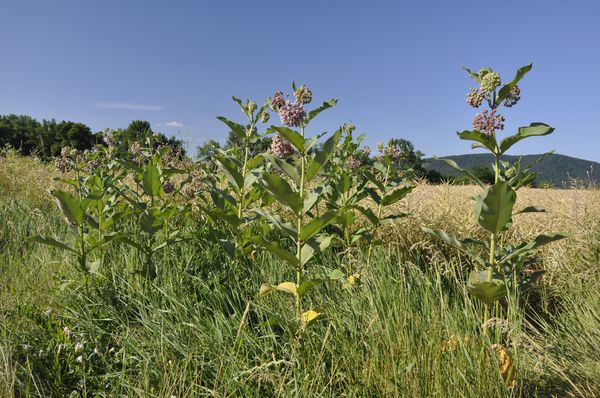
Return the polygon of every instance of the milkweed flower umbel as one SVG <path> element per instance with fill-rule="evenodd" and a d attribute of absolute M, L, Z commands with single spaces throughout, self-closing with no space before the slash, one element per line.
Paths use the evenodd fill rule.
<path fill-rule="evenodd" d="M 282 159 L 286 159 L 290 157 L 294 154 L 294 149 L 291 144 L 290 145 L 287 141 L 283 140 L 279 134 L 273 137 L 271 144 L 271 150 L 275 156 Z"/>
<path fill-rule="evenodd" d="M 520 99 L 520 89 L 516 84 L 510 91 L 506 98 L 503 104 L 507 107 L 511 107 L 517 103 Z"/>
<path fill-rule="evenodd" d="M 484 96 L 481 90 L 475 89 L 471 89 L 469 93 L 467 95 L 467 103 L 471 106 L 475 108 L 477 108 L 482 104 L 484 97 Z"/>
<path fill-rule="evenodd" d="M 501 115 L 496 113 L 495 108 L 489 114 L 487 109 L 482 112 L 477 114 L 473 120 L 473 129 L 484 133 L 488 135 L 492 135 L 496 130 L 503 130 L 505 118 Z"/>
<path fill-rule="evenodd" d="M 283 105 L 279 107 L 279 114 L 282 124 L 292 127 L 296 127 L 301 126 L 304 120 L 306 113 L 302 105 L 301 104 L 291 103 L 287 100 Z"/>

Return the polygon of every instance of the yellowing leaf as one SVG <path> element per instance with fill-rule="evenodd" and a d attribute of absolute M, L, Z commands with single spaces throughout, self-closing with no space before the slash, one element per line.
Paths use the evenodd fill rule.
<path fill-rule="evenodd" d="M 311 323 L 322 314 L 314 310 L 307 310 L 301 314 L 301 323 L 302 327 L 306 327 L 307 326 Z"/>
<path fill-rule="evenodd" d="M 350 287 L 355 285 L 359 280 L 361 276 L 361 274 L 359 273 L 354 273 L 346 278 L 346 281 L 343 283 L 342 288 L 345 289 L 350 288 Z"/>
<path fill-rule="evenodd" d="M 499 370 L 506 386 L 510 388 L 514 387 L 516 383 L 515 376 L 515 371 L 512 358 L 507 348 L 499 344 L 493 344 L 491 348 L 497 352 L 500 366 Z"/>
<path fill-rule="evenodd" d="M 293 295 L 295 296 L 297 293 L 297 287 L 295 283 L 291 282 L 283 282 L 278 285 L 277 285 L 276 289 Z"/>

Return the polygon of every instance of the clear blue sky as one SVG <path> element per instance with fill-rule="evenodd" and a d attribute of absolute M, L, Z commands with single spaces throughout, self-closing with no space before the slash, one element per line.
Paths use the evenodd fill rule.
<path fill-rule="evenodd" d="M 95 130 L 124 127 L 133 119 L 145 119 L 166 135 L 178 135 L 193 147 L 210 138 L 223 140 L 228 129 L 214 118 L 220 115 L 243 121 L 231 95 L 262 100 L 278 89 L 289 90 L 291 80 L 307 83 L 318 102 L 334 96 L 340 99 L 338 106 L 315 123 L 313 132 L 331 130 L 346 122 L 353 122 L 371 145 L 395 136 L 407 138 L 428 155 L 442 156 L 470 152 L 468 143 L 456 139 L 455 131 L 470 128 L 474 111 L 465 104 L 465 93 L 474 85 L 460 67 L 492 66 L 508 81 L 518 67 L 533 61 L 534 68 L 521 85 L 523 98 L 518 106 L 505 112 L 507 132 L 533 121 L 544 121 L 556 127 L 554 135 L 516 145 L 516 153 L 538 153 L 552 148 L 563 154 L 600 161 L 600 128 L 594 116 L 600 114 L 600 4 L 596 1 L 354 1 L 45 1 L 1 0 L 0 5 L 0 39 L 2 57 L 0 63 L 0 114 L 27 114 L 37 118 L 82 121 Z"/>

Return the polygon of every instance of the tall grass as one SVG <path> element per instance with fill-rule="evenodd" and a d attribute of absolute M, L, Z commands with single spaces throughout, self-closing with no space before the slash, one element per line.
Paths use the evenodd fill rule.
<path fill-rule="evenodd" d="M 235 396 L 337 396 L 358 397 L 387 396 L 494 397 L 517 396 L 599 396 L 600 308 L 598 191 L 525 190 L 524 203 L 530 195 L 550 209 L 550 216 L 540 224 L 522 222 L 515 235 L 558 229 L 572 234 L 568 241 L 545 249 L 543 267 L 550 270 L 530 296 L 522 299 L 525 317 L 513 320 L 501 336 L 504 343 L 513 348 L 517 385 L 508 389 L 498 373 L 498 357 L 479 333 L 483 309 L 466 293 L 463 282 L 469 267 L 459 255 L 427 239 L 420 231 L 420 224 L 440 225 L 459 236 L 468 236 L 476 227 L 462 215 L 470 211 L 467 199 L 469 187 L 420 186 L 407 198 L 406 209 L 414 214 L 382 232 L 388 243 L 375 252 L 371 268 L 364 270 L 360 283 L 343 290 L 341 285 L 321 285 L 309 299 L 311 308 L 322 308 L 327 315 L 297 339 L 287 338 L 293 331 L 293 302 L 274 294 L 258 299 L 257 289 L 263 281 L 289 280 L 292 276 L 279 260 L 260 253 L 251 267 L 230 267 L 223 249 L 202 239 L 203 227 L 190 220 L 191 226 L 198 230 L 198 239 L 169 247 L 155 260 L 160 275 L 148 289 L 133 272 L 141 254 L 123 245 L 108 246 L 102 254 L 109 267 L 92 277 L 95 283 L 86 283 L 87 276 L 77 272 L 73 257 L 61 251 L 27 242 L 28 236 L 39 234 L 64 236 L 70 232 L 44 192 L 50 173 L 34 161 L 19 174 L 12 172 L 23 159 L 5 157 L 0 165 L 0 250 L 0 395 L 5 396 L 138 396 L 142 397 Z M 322 272 L 347 266 L 347 256 L 334 252 L 318 259 Z M 359 254 L 355 261 L 365 263 Z"/>

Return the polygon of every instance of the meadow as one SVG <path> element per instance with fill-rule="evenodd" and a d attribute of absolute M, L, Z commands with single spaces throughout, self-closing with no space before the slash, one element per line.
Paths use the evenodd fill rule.
<path fill-rule="evenodd" d="M 187 397 L 191 396 L 422 397 L 600 397 L 600 191 L 588 187 L 564 190 L 528 188 L 532 176 L 526 165 L 501 163 L 499 157 L 521 139 L 552 133 L 552 127 L 536 122 L 499 142 L 496 108 L 518 102 L 516 84 L 530 68 L 522 67 L 512 81 L 502 87 L 492 70 L 468 71 L 482 87 L 467 98 L 474 107 L 487 100 L 492 114 L 491 126 L 484 121 L 458 136 L 495 154 L 495 183 L 487 186 L 463 169 L 472 186 L 432 185 L 413 179 L 409 171 L 396 167 L 403 154 L 395 146 L 382 146 L 374 161 L 349 124 L 324 137 L 304 136 L 311 119 L 336 104 L 333 100 L 305 113 L 312 93 L 304 86 L 294 87 L 294 104 L 277 93 L 260 108 L 252 101 L 236 101 L 248 121 L 240 124 L 221 118 L 246 144 L 238 151 L 216 153 L 211 162 L 199 164 L 173 153 L 149 136 L 121 154 L 111 142 L 87 154 L 67 148 L 52 165 L 7 148 L 0 156 L 0 329 L 0 396 Z M 280 115 L 283 126 L 272 125 L 264 132 L 274 137 L 268 152 L 251 154 L 251 145 L 261 133 L 256 129 L 267 122 L 269 109 Z"/>

